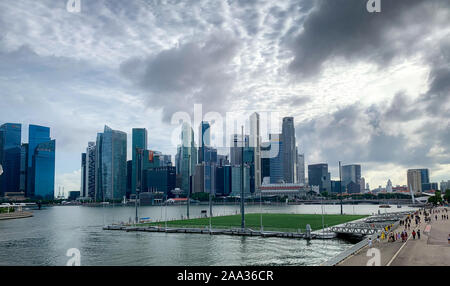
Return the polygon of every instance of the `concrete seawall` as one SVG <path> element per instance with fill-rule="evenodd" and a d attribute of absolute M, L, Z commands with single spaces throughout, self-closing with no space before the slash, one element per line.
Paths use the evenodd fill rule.
<path fill-rule="evenodd" d="M 22 212 L 3 213 L 0 214 L 0 220 L 16 219 L 32 217 L 34 215 L 30 212 L 26 212 L 22 211 Z"/>

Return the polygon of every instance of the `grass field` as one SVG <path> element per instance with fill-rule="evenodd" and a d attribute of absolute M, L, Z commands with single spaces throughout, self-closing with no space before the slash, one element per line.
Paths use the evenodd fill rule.
<path fill-rule="evenodd" d="M 310 224 L 312 230 L 317 230 L 322 229 L 322 215 L 316 214 L 278 214 L 266 213 L 262 215 L 264 230 L 293 231 L 297 231 L 298 229 L 305 230 L 307 224 Z M 241 215 L 231 215 L 229 216 L 220 216 L 212 218 L 212 227 L 225 229 L 232 228 L 239 228 L 241 225 Z M 196 219 L 168 221 L 166 225 L 173 227 L 195 227 L 200 228 L 209 227 L 209 218 L 196 218 Z M 324 225 L 331 226 L 367 217 L 366 215 L 324 215 Z M 245 217 L 246 227 L 258 230 L 260 229 L 260 214 L 246 214 Z M 141 225 L 157 225 L 164 226 L 164 222 L 159 222 L 155 223 L 147 223 Z"/>

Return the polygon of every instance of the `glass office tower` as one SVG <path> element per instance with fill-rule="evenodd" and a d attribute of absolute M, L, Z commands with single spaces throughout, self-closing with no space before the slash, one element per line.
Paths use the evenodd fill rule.
<path fill-rule="evenodd" d="M 38 144 L 35 149 L 33 156 L 33 167 L 34 175 L 33 173 L 34 181 L 34 197 L 41 197 L 47 199 L 54 199 L 55 172 L 55 140 L 51 140 L 43 143 Z"/>
<path fill-rule="evenodd" d="M 142 149 L 143 150 L 147 150 L 147 142 L 148 134 L 146 129 L 144 128 L 133 128 L 132 131 L 132 165 L 131 186 L 131 194 L 136 194 L 136 190 L 137 170 L 137 155 L 136 148 Z"/>
<path fill-rule="evenodd" d="M 107 126 L 105 126 L 103 136 L 102 134 L 101 157 L 101 165 L 102 193 L 105 200 L 121 200 L 126 194 L 126 190 L 127 178 L 126 174 L 127 168 L 127 136 L 125 132 L 114 130 Z"/>
<path fill-rule="evenodd" d="M 0 163 L 3 168 L 3 173 L 0 177 L 0 196 L 3 196 L 5 192 L 18 192 L 20 188 L 20 168 L 21 146 L 21 124 L 13 123 L 7 123 L 0 126 Z"/>
<path fill-rule="evenodd" d="M 37 146 L 42 143 L 51 141 L 50 134 L 50 128 L 48 127 L 33 125 L 29 124 L 29 134 L 28 153 L 27 188 L 26 194 L 29 198 L 35 196 L 35 175 L 36 173 L 33 166 L 33 159 Z"/>

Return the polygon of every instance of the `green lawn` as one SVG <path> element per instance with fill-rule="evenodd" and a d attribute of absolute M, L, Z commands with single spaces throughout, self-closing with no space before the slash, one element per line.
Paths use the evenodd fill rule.
<path fill-rule="evenodd" d="M 296 231 L 300 228 L 303 232 L 306 228 L 306 224 L 310 224 L 313 230 L 317 230 L 322 229 L 322 215 L 318 214 L 276 214 L 266 213 L 262 215 L 264 230 Z M 229 216 L 220 216 L 212 218 L 212 228 L 231 228 L 240 227 L 241 223 L 241 215 L 231 215 Z M 209 227 L 209 218 L 195 218 L 197 219 L 182 220 L 167 221 L 167 226 L 186 227 Z M 324 224 L 330 226 L 336 225 L 347 222 L 367 217 L 367 215 L 324 215 Z M 258 230 L 260 229 L 260 214 L 246 214 L 245 217 L 246 227 Z M 147 223 L 141 225 L 157 225 L 164 226 L 164 222 L 159 222 L 155 223 Z"/>

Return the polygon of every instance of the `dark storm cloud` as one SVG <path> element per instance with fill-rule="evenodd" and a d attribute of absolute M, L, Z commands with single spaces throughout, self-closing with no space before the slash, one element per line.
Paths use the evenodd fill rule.
<path fill-rule="evenodd" d="M 296 125 L 297 136 L 307 153 L 311 154 L 317 152 L 322 160 L 334 164 L 341 160 L 348 162 L 375 163 L 389 163 L 398 164 L 406 167 L 415 166 L 431 166 L 435 164 L 447 164 L 450 160 L 448 139 L 450 139 L 450 124 L 449 117 L 438 120 L 437 125 L 435 118 L 426 117 L 420 109 L 407 111 L 411 107 L 407 105 L 403 106 L 405 99 L 402 93 L 399 93 L 389 102 L 364 108 L 358 103 L 344 107 L 333 113 L 309 120 Z M 393 124 L 400 123 L 406 124 L 411 120 L 420 120 L 421 128 L 404 132 L 392 132 L 389 127 Z M 441 151 L 439 155 L 429 153 L 436 146 L 442 147 L 446 151 Z M 413 107 L 418 102 L 410 102 Z M 419 140 L 411 140 L 411 138 L 419 138 Z"/>
<path fill-rule="evenodd" d="M 435 13 L 440 9 L 449 9 L 450 1 L 445 0 L 427 1 L 418 0 L 402 1 L 398 0 L 382 1 L 382 13 L 368 13 L 366 9 L 367 0 L 336 0 L 332 1 L 318 0 L 315 6 L 306 19 L 303 26 L 303 30 L 291 47 L 294 54 L 294 60 L 290 63 L 289 68 L 292 73 L 299 74 L 306 77 L 318 74 L 326 61 L 336 58 L 343 58 L 350 62 L 362 60 L 372 62 L 383 66 L 396 57 L 404 57 L 416 51 L 418 39 L 433 31 L 435 23 Z"/>
<path fill-rule="evenodd" d="M 203 104 L 203 111 L 225 111 L 227 100 L 231 100 L 230 96 L 236 75 L 231 68 L 231 62 L 236 53 L 238 42 L 231 36 L 224 34 L 218 35 L 214 34 L 204 41 L 197 41 L 183 44 L 178 47 L 163 51 L 147 58 L 132 58 L 121 64 L 121 73 L 142 89 L 146 94 L 149 106 L 163 109 L 163 120 L 169 121 L 173 113 L 179 111 L 191 111 L 194 104 Z"/>

